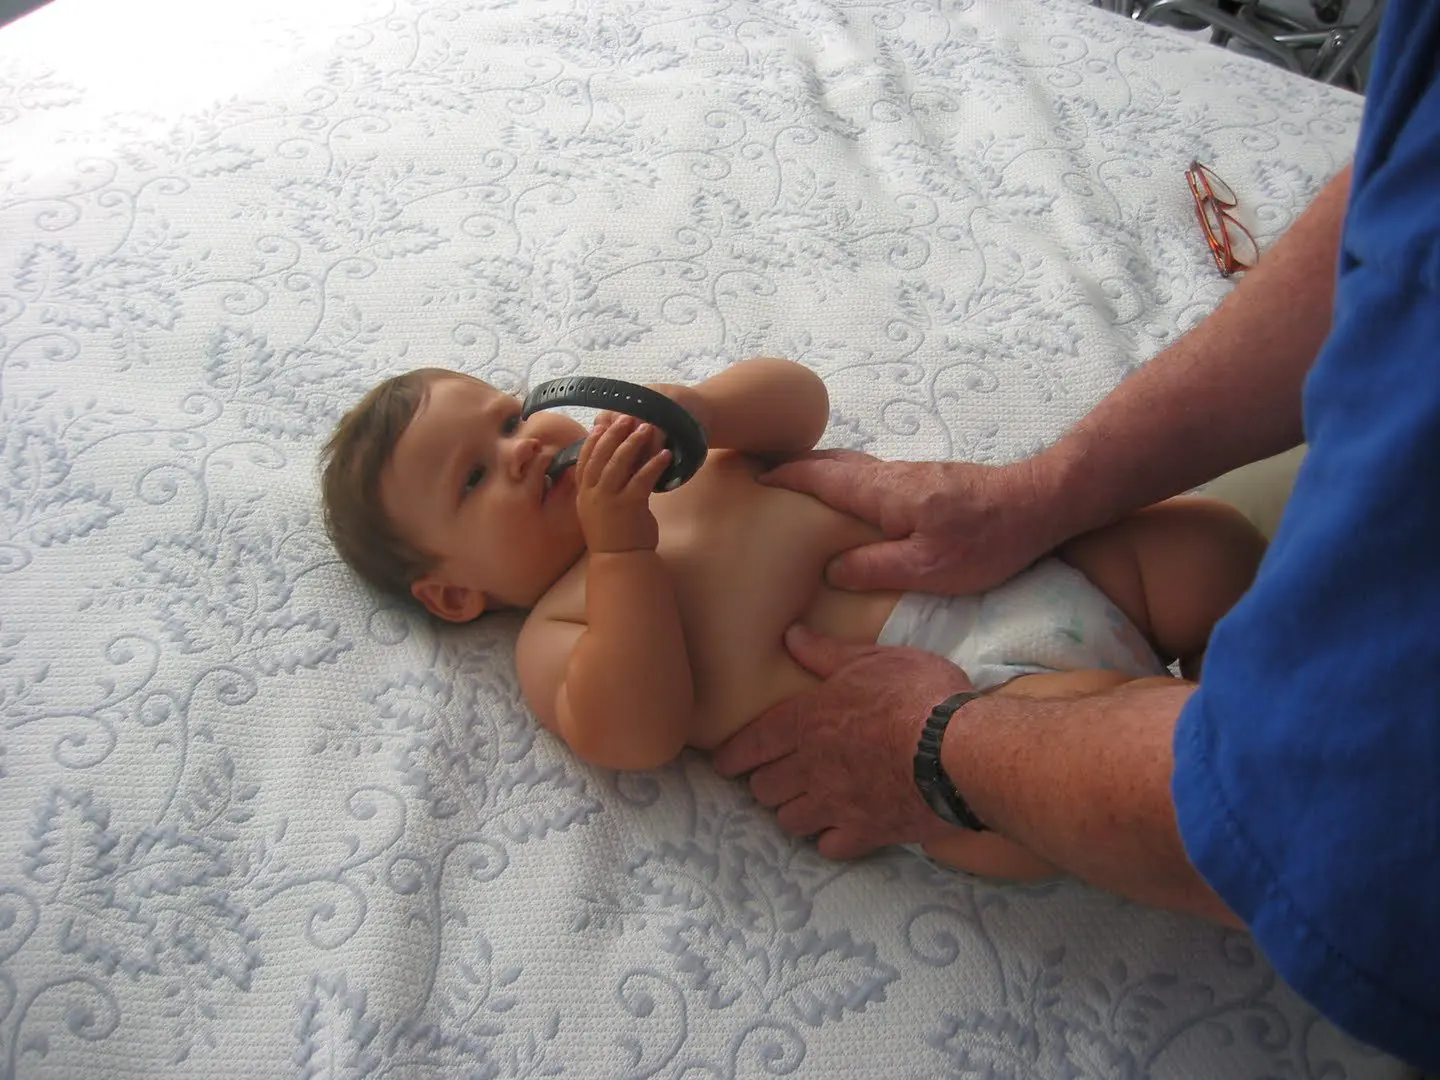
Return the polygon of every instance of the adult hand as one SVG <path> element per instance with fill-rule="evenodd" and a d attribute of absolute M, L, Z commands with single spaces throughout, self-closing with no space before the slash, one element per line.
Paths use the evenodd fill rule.
<path fill-rule="evenodd" d="M 761 482 L 810 495 L 877 526 L 887 539 L 847 551 L 832 559 L 826 575 L 833 586 L 855 590 L 915 590 L 947 595 L 981 592 L 1014 574 L 1069 537 L 1057 527 L 1057 517 L 1039 493 L 1033 470 L 1026 461 L 1001 467 L 952 462 L 886 462 L 855 451 L 832 450 L 812 453 L 776 467 L 760 477 Z"/>
<path fill-rule="evenodd" d="M 786 646 L 799 663 L 825 680 L 819 687 L 773 706 L 720 746 L 712 761 L 721 775 L 734 776 L 753 771 L 748 782 L 757 801 L 778 809 L 777 820 L 784 829 L 800 836 L 817 836 L 820 854 L 832 859 L 852 858 L 884 845 L 926 840 L 952 830 L 923 801 L 914 782 L 913 760 L 920 733 L 931 709 L 951 694 L 972 688 L 963 671 L 943 658 L 917 649 L 841 643 L 794 624 L 786 633 Z"/>

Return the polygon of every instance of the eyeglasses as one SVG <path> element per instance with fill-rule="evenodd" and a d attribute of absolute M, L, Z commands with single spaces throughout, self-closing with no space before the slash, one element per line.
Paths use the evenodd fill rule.
<path fill-rule="evenodd" d="M 1225 277 L 1252 268 L 1258 257 L 1258 248 L 1253 236 L 1230 212 L 1238 205 L 1233 190 L 1211 170 L 1193 159 L 1185 174 L 1195 202 L 1197 216 L 1219 271 Z"/>

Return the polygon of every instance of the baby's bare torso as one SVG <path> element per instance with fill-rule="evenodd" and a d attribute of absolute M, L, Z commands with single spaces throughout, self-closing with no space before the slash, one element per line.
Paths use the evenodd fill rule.
<path fill-rule="evenodd" d="M 898 599 L 898 593 L 852 593 L 828 587 L 823 580 L 824 566 L 835 553 L 880 538 L 876 529 L 811 497 L 761 485 L 754 480 L 764 466 L 744 456 L 724 451 L 712 453 L 699 473 L 683 487 L 650 500 L 661 534 L 658 551 L 671 573 L 691 664 L 696 703 L 695 724 L 689 743 L 711 749 L 770 706 L 813 685 L 817 680 L 791 659 L 782 641 L 785 628 L 796 620 L 829 635 L 850 641 L 874 642 Z M 534 616 L 584 621 L 586 559 L 582 559 L 539 601 Z"/>

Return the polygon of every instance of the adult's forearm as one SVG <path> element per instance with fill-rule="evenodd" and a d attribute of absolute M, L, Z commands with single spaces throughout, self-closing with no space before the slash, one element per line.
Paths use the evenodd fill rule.
<path fill-rule="evenodd" d="M 978 816 L 998 832 L 1089 883 L 1149 905 L 1181 910 L 1235 925 L 1235 920 L 1187 859 L 1178 829 L 1170 789 L 1173 766 L 1172 742 L 1176 719 L 1195 686 L 1177 679 L 1162 677 L 1135 681 L 1095 693 L 1039 699 L 995 693 L 971 702 L 955 713 L 942 748 L 943 764 Z"/>
<path fill-rule="evenodd" d="M 1180 493 L 1238 467 L 1287 450 L 1302 441 L 1301 386 L 1330 328 L 1340 236 L 1350 183 L 1349 166 L 1330 181 L 1296 222 L 1241 280 L 1211 316 L 1124 381 L 1064 437 L 1032 462 L 1039 485 L 1053 491 L 1071 535 L 1106 523 L 1134 509 Z"/>

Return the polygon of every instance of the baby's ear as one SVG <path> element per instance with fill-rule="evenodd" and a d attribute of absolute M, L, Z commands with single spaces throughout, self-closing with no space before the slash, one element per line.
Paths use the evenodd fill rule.
<path fill-rule="evenodd" d="M 486 597 L 480 590 L 452 583 L 432 574 L 426 574 L 411 584 L 411 594 L 434 615 L 447 621 L 462 623 L 473 621 L 486 611 Z"/>

